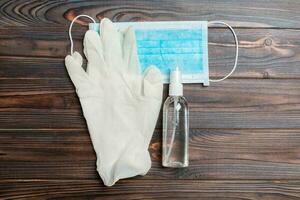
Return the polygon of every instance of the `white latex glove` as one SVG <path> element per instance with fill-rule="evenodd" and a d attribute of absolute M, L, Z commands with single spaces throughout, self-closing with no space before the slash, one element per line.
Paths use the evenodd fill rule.
<path fill-rule="evenodd" d="M 65 64 L 69 74 L 74 84 L 82 106 L 83 113 L 87 123 L 90 135 L 97 157 L 97 170 L 106 186 L 110 186 L 120 179 L 131 177 L 138 175 L 145 175 L 151 167 L 151 161 L 148 148 L 156 123 L 160 110 L 162 99 L 162 79 L 159 69 L 150 66 L 144 75 L 140 75 L 140 67 L 137 54 L 136 43 L 134 31 L 130 28 L 124 33 L 117 31 L 112 22 L 107 19 L 103 19 L 100 24 L 101 36 L 97 33 L 93 31 L 87 31 L 84 38 L 84 52 L 88 61 L 87 72 L 82 67 L 82 57 L 77 51 L 72 55 L 68 55 L 65 59 Z"/>

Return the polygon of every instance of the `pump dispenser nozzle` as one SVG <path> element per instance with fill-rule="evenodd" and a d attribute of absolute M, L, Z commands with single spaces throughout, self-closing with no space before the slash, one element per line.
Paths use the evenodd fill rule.
<path fill-rule="evenodd" d="M 176 67 L 175 69 L 171 71 L 170 77 L 169 92 L 169 96 L 183 96 L 183 90 L 182 79 L 181 72 L 179 68 L 180 67 Z"/>

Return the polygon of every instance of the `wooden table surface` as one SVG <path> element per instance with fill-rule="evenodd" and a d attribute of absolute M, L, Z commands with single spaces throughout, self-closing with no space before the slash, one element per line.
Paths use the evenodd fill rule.
<path fill-rule="evenodd" d="M 300 2 L 294 0 L 278 1 L 251 0 L 246 1 L 232 0 L 228 1 L 166 0 L 159 1 L 135 0 L 86 1 L 82 0 L 65 1 L 1 0 L 0 6 L 0 199 L 70 199 L 196 199 L 259 200 L 300 199 Z M 106 188 L 95 171 L 95 156 L 77 96 L 64 66 L 64 58 L 69 52 L 70 44 L 67 32 L 70 21 L 78 14 L 88 14 L 95 18 L 108 17 L 114 21 L 200 20 L 224 20 L 234 26 L 240 41 L 240 54 L 238 68 L 231 78 L 223 82 L 206 87 L 198 85 L 184 85 L 184 93 L 190 103 L 190 167 L 182 169 L 161 168 L 161 130 L 162 126 L 160 117 L 149 149 L 153 163 L 148 175 L 119 181 L 114 187 Z M 210 27 L 209 32 L 209 55 L 211 78 L 221 77 L 230 71 L 234 58 L 234 43 L 230 31 L 222 27 Z M 85 20 L 79 20 L 74 28 L 75 48 L 81 49 L 83 35 L 87 29 Z M 167 87 L 164 91 L 166 97 Z"/>

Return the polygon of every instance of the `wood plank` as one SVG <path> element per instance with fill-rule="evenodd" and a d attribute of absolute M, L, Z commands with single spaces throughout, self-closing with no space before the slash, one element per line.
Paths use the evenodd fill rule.
<path fill-rule="evenodd" d="M 294 79 L 232 79 L 224 81 L 222 84 L 213 84 L 209 87 L 204 87 L 197 85 L 184 85 L 184 93 L 190 105 L 190 128 L 300 128 L 300 80 Z M 57 79 L 34 79 L 30 80 L 22 79 L 9 79 L 5 80 L 0 80 L 0 122 L 2 129 L 32 129 L 55 128 L 76 128 L 85 129 L 86 127 L 82 112 L 72 84 L 69 80 Z M 158 121 L 157 129 L 161 127 L 161 116 Z M 164 94 L 164 100 L 167 95 L 167 87 L 165 87 Z"/>
<path fill-rule="evenodd" d="M 243 2 L 236 0 L 228 1 L 190 1 L 178 0 L 148 1 L 144 0 L 78 1 L 13 1 L 3 0 L 0 4 L 0 169 L 0 199 L 58 199 L 62 198 L 83 199 L 189 199 L 264 200 L 300 199 L 300 147 L 300 44 L 299 40 L 300 30 L 300 2 L 280 0 Z M 185 95 L 190 103 L 190 167 L 181 169 L 161 168 L 161 115 L 149 148 L 153 164 L 147 176 L 120 181 L 112 188 L 104 187 L 96 171 L 95 156 L 77 96 L 64 66 L 64 56 L 69 53 L 68 25 L 75 16 L 82 13 L 89 14 L 98 19 L 108 17 L 116 21 L 199 20 L 224 20 L 235 27 L 240 41 L 240 56 L 238 69 L 230 80 L 204 88 L 198 85 L 185 85 Z M 220 77 L 230 71 L 234 56 L 234 47 L 231 33 L 226 29 L 213 26 L 209 30 L 210 73 L 213 78 Z M 75 48 L 81 50 L 81 42 L 86 29 L 86 20 L 79 20 L 74 28 Z M 167 95 L 167 88 L 164 87 L 164 99 Z"/>
<path fill-rule="evenodd" d="M 299 181 L 206 181 L 184 180 L 162 180 L 158 182 L 155 180 L 140 181 L 136 180 L 122 180 L 114 186 L 109 188 L 102 186 L 95 180 L 91 181 L 83 180 L 72 181 L 64 180 L 46 181 L 48 180 L 30 180 L 8 181 L 0 181 L 0 198 L 5 199 L 60 199 L 64 198 L 73 199 L 99 199 L 103 200 L 114 199 L 142 200 L 149 199 L 197 199 L 210 200 L 214 199 L 227 200 L 295 200 L 300 198 L 300 192 Z"/>
<path fill-rule="evenodd" d="M 28 27 L 68 25 L 71 20 L 76 16 L 80 14 L 88 14 L 95 18 L 99 19 L 107 17 L 115 21 L 133 21 L 184 20 L 224 20 L 238 27 L 265 27 L 296 28 L 300 28 L 299 16 L 300 2 L 291 0 L 283 1 L 276 0 L 270 1 L 264 1 L 254 0 L 250 2 L 246 1 L 231 0 L 230 2 L 226 1 L 201 1 L 193 0 L 187 1 L 181 0 L 173 1 L 169 0 L 157 1 L 151 1 L 143 0 L 139 1 L 131 0 L 123 0 L 99 1 L 85 0 L 65 2 L 66 1 L 56 1 L 42 2 L 30 0 L 31 1 L 16 1 L 2 0 L 1 11 L 0 15 L 1 19 L 0 26 L 28 26 Z M 80 23 L 84 23 L 81 19 Z"/>
<path fill-rule="evenodd" d="M 68 79 L 68 74 L 65 67 L 63 58 L 52 58 L 50 59 L 46 57 L 43 58 L 39 57 L 29 57 L 7 56 L 0 56 L 0 79 Z"/>
<path fill-rule="evenodd" d="M 141 180 L 156 179 L 196 179 L 201 180 L 214 179 L 229 179 L 233 180 L 242 179 L 267 179 L 298 180 L 300 177 L 299 159 L 300 151 L 299 145 L 300 139 L 300 129 L 294 130 L 263 129 L 253 130 L 237 130 L 227 129 L 221 130 L 192 129 L 190 132 L 190 167 L 180 169 L 162 168 L 161 163 L 161 130 L 156 130 L 153 136 L 149 149 L 152 160 L 152 167 L 147 176 L 136 178 Z M 73 130 L 0 130 L 0 180 L 9 179 L 59 179 L 63 180 L 78 179 L 98 179 L 95 163 L 96 157 L 87 131 Z"/>
<path fill-rule="evenodd" d="M 63 59 L 69 52 L 70 45 L 66 29 L 58 28 L 55 29 L 49 28 L 22 28 L 14 29 L 8 28 L 4 29 L 0 29 L 0 72 L 1 78 L 63 78 L 67 77 Z M 295 30 L 253 29 L 237 29 L 237 33 L 240 41 L 240 53 L 237 71 L 233 75 L 233 77 L 240 78 L 300 78 L 300 44 L 299 40 L 300 30 Z M 234 50 L 233 39 L 230 31 L 222 29 L 209 29 L 209 50 L 210 72 L 211 77 L 220 77 L 225 75 L 231 70 L 235 54 Z M 78 29 L 74 29 L 75 49 L 82 49 L 81 41 L 86 30 L 84 26 Z"/>

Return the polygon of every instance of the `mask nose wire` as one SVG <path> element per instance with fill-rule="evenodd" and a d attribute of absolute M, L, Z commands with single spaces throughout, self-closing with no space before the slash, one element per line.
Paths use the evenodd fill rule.
<path fill-rule="evenodd" d="M 232 33 L 233 34 L 236 46 L 236 48 L 235 59 L 234 64 L 232 69 L 227 75 L 220 79 L 211 79 L 208 81 L 213 82 L 220 82 L 226 79 L 233 74 L 234 71 L 236 70 L 238 58 L 239 52 L 239 45 L 237 36 L 233 28 L 228 24 L 224 22 L 220 21 L 212 21 L 208 22 L 209 25 L 214 24 L 220 24 L 224 25 L 228 27 Z"/>
<path fill-rule="evenodd" d="M 69 32 L 68 30 L 69 36 L 69 37 L 71 45 L 70 49 L 71 53 L 71 55 L 74 53 L 73 50 L 74 45 L 73 42 L 71 31 L 74 23 L 78 18 L 83 17 L 89 18 L 92 22 L 93 20 L 93 23 L 96 23 L 96 21 L 91 17 L 87 15 L 81 14 L 83 15 L 79 15 L 74 18 L 71 23 L 69 27 Z"/>

